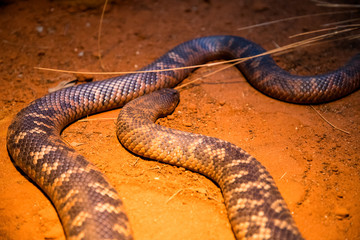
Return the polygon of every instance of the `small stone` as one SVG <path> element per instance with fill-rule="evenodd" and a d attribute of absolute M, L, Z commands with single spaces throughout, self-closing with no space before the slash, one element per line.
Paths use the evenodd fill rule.
<path fill-rule="evenodd" d="M 183 122 L 184 126 L 189 127 L 193 126 L 192 125 L 192 123 L 190 122 L 185 121 Z"/>
<path fill-rule="evenodd" d="M 344 207 L 339 206 L 335 208 L 335 214 L 337 218 L 337 219 L 341 220 L 345 218 L 348 218 L 349 216 L 350 215 L 348 210 Z"/>
<path fill-rule="evenodd" d="M 38 26 L 37 25 L 36 30 L 38 33 L 42 33 L 44 31 L 44 27 L 42 26 Z"/>
<path fill-rule="evenodd" d="M 175 118 L 175 116 L 173 115 L 168 115 L 167 118 L 169 120 L 174 120 Z"/>
<path fill-rule="evenodd" d="M 339 171 L 337 166 L 333 166 L 331 170 L 336 173 Z"/>
<path fill-rule="evenodd" d="M 88 82 L 92 81 L 94 77 L 92 76 L 94 75 L 88 74 L 85 73 L 88 71 L 80 69 L 79 72 L 86 72 L 84 73 L 76 73 L 75 76 L 77 80 L 77 81 L 82 82 Z"/>
<path fill-rule="evenodd" d="M 207 195 L 207 190 L 204 188 L 197 188 L 196 191 L 205 195 Z"/>
<path fill-rule="evenodd" d="M 97 51 L 92 51 L 92 56 L 98 59 L 101 57 L 98 55 L 102 53 L 100 53 L 96 50 Z"/>
<path fill-rule="evenodd" d="M 77 147 L 83 145 L 84 143 L 75 142 L 71 142 L 70 145 L 74 147 Z"/>
<path fill-rule="evenodd" d="M 43 50 L 39 50 L 37 54 L 40 58 L 41 57 L 45 55 L 45 51 Z"/>
<path fill-rule="evenodd" d="M 224 106 L 226 102 L 225 100 L 220 100 L 222 101 L 219 101 L 220 106 Z"/>

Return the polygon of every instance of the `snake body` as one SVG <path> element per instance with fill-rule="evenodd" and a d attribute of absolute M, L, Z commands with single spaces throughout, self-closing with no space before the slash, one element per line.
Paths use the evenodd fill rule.
<path fill-rule="evenodd" d="M 154 123 L 157 118 L 172 112 L 179 101 L 179 93 L 174 89 L 162 89 L 134 100 L 124 106 L 119 115 L 117 122 L 117 135 L 120 142 L 129 150 L 141 156 L 157 160 L 174 165 L 180 166 L 207 176 L 218 184 L 222 191 L 229 218 L 235 235 L 239 239 L 302 239 L 288 209 L 271 176 L 257 160 L 240 148 L 228 142 L 216 138 L 185 132 L 164 127 Z"/>
<path fill-rule="evenodd" d="M 123 209 L 122 203 L 116 191 L 108 182 L 103 174 L 92 164 L 61 140 L 60 134 L 63 128 L 78 119 L 88 115 L 115 108 L 121 107 L 126 103 L 137 97 L 162 88 L 172 88 L 190 73 L 192 69 L 184 69 L 159 72 L 142 72 L 111 78 L 106 80 L 79 85 L 57 91 L 35 100 L 17 114 L 9 127 L 7 137 L 7 148 L 15 164 L 45 192 L 54 205 L 61 220 L 67 239 L 133 239 L 128 219 Z M 339 69 L 323 75 L 303 77 L 291 75 L 277 66 L 270 56 L 263 56 L 245 61 L 237 65 L 247 79 L 255 88 L 268 95 L 284 101 L 302 103 L 316 103 L 330 101 L 345 96 L 358 89 L 360 85 L 360 53 Z M 181 44 L 174 48 L 142 70 L 146 71 L 159 70 L 201 64 L 211 60 L 246 57 L 263 53 L 264 49 L 251 41 L 235 36 L 211 36 L 191 40 Z M 208 151 L 222 151 L 213 148 Z M 262 184 L 266 185 L 267 177 Z M 242 174 L 240 169 L 237 174 Z M 227 188 L 232 188 L 231 183 Z M 245 226 L 250 223 L 244 222 Z"/>

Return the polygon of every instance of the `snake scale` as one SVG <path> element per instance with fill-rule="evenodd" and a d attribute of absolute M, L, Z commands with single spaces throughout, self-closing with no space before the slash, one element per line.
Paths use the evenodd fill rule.
<path fill-rule="evenodd" d="M 76 120 L 88 115 L 119 107 L 138 97 L 163 88 L 172 88 L 185 78 L 192 70 L 184 69 L 159 72 L 140 72 L 75 86 L 56 91 L 34 101 L 17 114 L 9 127 L 7 137 L 7 147 L 15 165 L 19 168 L 40 187 L 53 203 L 61 220 L 67 239 L 133 239 L 130 225 L 117 192 L 109 183 L 104 175 L 91 163 L 61 140 L 60 134 L 63 128 Z M 271 177 L 261 165 L 249 155 L 235 146 L 220 140 L 204 137 L 200 139 L 190 137 L 188 146 L 188 150 L 184 149 L 180 151 L 194 153 L 186 165 L 206 174 L 218 182 L 224 193 L 232 226 L 237 238 L 262 239 L 302 239 Z M 270 56 L 264 56 L 248 60 L 237 65 L 252 86 L 270 96 L 287 102 L 304 103 L 317 103 L 330 101 L 345 96 L 358 89 L 360 85 L 360 53 L 341 68 L 323 75 L 305 77 L 292 75 L 278 67 Z M 146 71 L 166 69 L 200 64 L 217 59 L 231 59 L 252 56 L 265 52 L 263 48 L 252 42 L 236 36 L 211 36 L 191 40 L 177 46 L 142 70 Z M 204 166 L 196 165 L 198 154 L 202 153 L 209 157 Z M 232 162 L 225 163 L 221 160 L 231 156 Z M 161 151 L 154 148 L 152 154 L 146 153 L 152 156 Z M 190 136 L 184 133 L 175 139 Z M 154 140 L 158 137 L 149 132 Z"/>

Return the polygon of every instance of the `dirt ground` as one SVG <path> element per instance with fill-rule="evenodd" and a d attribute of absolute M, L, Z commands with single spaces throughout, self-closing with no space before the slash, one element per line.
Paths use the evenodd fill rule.
<path fill-rule="evenodd" d="M 181 91 L 181 102 L 171 118 L 160 120 L 161 124 L 182 130 L 214 136 L 234 143 L 246 150 L 259 160 L 271 173 L 291 211 L 300 231 L 306 239 L 360 239 L 360 134 L 360 90 L 338 101 L 312 107 L 286 103 L 267 97 L 250 86 L 236 68 L 230 68 L 205 78 Z M 51 203 L 37 187 L 26 179 L 14 166 L 7 152 L 5 140 L 8 126 L 17 112 L 33 100 L 42 96 L 61 81 L 76 79 L 73 74 L 35 70 L 36 66 L 70 70 L 93 71 L 102 71 L 97 54 L 97 36 L 102 7 L 97 1 L 77 1 L 85 3 L 72 4 L 67 1 L 30 1 L 2 1 L 0 8 L 0 72 L 1 109 L 0 114 L 0 239 L 64 239 L 64 234 L 58 217 Z M 261 0 L 255 1 L 188 0 L 182 1 L 159 0 L 155 1 L 115 1 L 108 6 L 104 16 L 101 43 L 104 71 L 124 71 L 135 70 L 148 64 L 179 43 L 197 37 L 218 34 L 239 35 L 254 41 L 269 50 L 299 40 L 288 38 L 294 34 L 322 28 L 324 24 L 360 17 L 358 12 L 307 17 L 244 30 L 238 28 L 269 21 L 297 16 L 326 12 L 342 11 L 351 9 L 321 7 L 310 1 Z M 121 195 L 127 210 L 136 239 L 234 239 L 227 217 L 220 190 L 212 181 L 196 173 L 154 161 L 148 161 L 135 157 L 121 146 L 116 138 L 114 121 L 120 109 L 92 116 L 84 121 L 78 121 L 64 130 L 62 137 L 102 170 Z M 300 49 L 275 58 L 279 65 L 292 73 L 301 75 L 318 74 L 335 69 L 343 64 L 360 50 L 360 40 L 343 40 Z M 185 82 L 201 77 L 216 70 L 216 68 L 202 68 L 193 73 Z M 318 116 L 315 109 L 336 126 L 350 132 L 348 134 L 335 129 Z M 109 77 L 99 75 L 94 80 L 100 80 Z"/>

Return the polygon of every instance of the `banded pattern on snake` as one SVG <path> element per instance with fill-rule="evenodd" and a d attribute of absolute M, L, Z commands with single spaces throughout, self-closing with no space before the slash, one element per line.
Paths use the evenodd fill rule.
<path fill-rule="evenodd" d="M 186 69 L 175 71 L 171 70 L 162 72 L 141 72 L 76 86 L 54 92 L 34 101 L 16 115 L 8 130 L 7 141 L 8 150 L 15 164 L 39 186 L 48 196 L 53 203 L 59 215 L 66 235 L 68 239 L 132 239 L 131 229 L 121 201 L 116 191 L 108 182 L 103 174 L 92 164 L 61 140 L 60 135 L 62 129 L 72 122 L 87 115 L 119 107 L 137 97 L 162 88 L 169 88 L 173 87 L 185 78 L 192 70 Z M 237 65 L 247 79 L 255 88 L 268 95 L 284 101 L 300 103 L 316 103 L 330 101 L 345 96 L 358 89 L 360 85 L 360 53 L 338 70 L 323 75 L 304 77 L 291 75 L 277 66 L 270 56 L 264 56 L 248 60 Z M 200 64 L 212 60 L 246 57 L 263 53 L 264 49 L 248 40 L 233 36 L 212 36 L 191 40 L 179 45 L 146 67 L 141 70 L 154 70 L 174 68 Z M 239 227 L 234 225 L 234 230 L 241 229 L 239 239 L 245 235 L 249 238 L 255 237 L 259 232 L 248 228 L 250 222 L 245 222 Z M 266 175 L 259 175 L 264 177 L 262 185 L 266 194 L 269 185 L 272 190 L 272 180 Z M 266 238 L 287 238 L 276 232 L 260 236 Z M 276 226 L 285 224 L 272 222 L 270 226 Z M 274 196 L 282 203 L 281 195 Z M 220 187 L 227 180 L 219 180 Z M 244 232 L 255 233 L 252 237 Z M 219 155 L 224 154 L 223 150 L 219 149 Z M 296 233 L 293 238 L 302 238 Z M 211 148 L 207 151 L 218 151 Z M 240 170 L 237 174 L 245 174 Z M 230 183 L 229 188 L 235 188 Z M 263 214 L 259 212 L 252 215 Z M 259 203 L 264 199 L 258 199 Z"/>
<path fill-rule="evenodd" d="M 129 150 L 138 155 L 174 165 L 180 166 L 207 176 L 218 184 L 222 191 L 229 218 L 235 235 L 239 239 L 302 239 L 289 211 L 271 176 L 257 160 L 240 148 L 228 142 L 215 138 L 171 129 L 155 124 L 155 120 L 172 112 L 179 101 L 179 93 L 174 89 L 162 89 L 134 100 L 124 106 L 119 115 L 117 123 L 117 136 L 121 143 Z"/>

